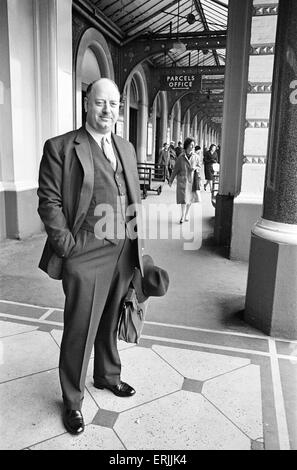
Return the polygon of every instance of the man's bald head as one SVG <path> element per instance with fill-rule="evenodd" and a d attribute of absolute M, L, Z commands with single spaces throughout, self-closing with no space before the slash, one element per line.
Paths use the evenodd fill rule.
<path fill-rule="evenodd" d="M 90 83 L 87 88 L 86 93 L 86 97 L 88 98 L 92 91 L 94 87 L 99 85 L 100 86 L 102 85 L 104 88 L 104 85 L 113 85 L 117 91 L 120 98 L 120 93 L 119 89 L 117 85 L 112 79 L 106 78 L 100 78 Z"/>

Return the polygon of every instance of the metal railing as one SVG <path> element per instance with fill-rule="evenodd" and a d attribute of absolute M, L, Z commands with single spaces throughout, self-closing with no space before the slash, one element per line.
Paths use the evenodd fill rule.
<path fill-rule="evenodd" d="M 152 191 L 157 192 L 158 195 L 161 194 L 162 188 L 162 184 L 165 180 L 165 165 L 161 164 L 149 163 L 139 163 L 137 164 L 140 186 L 141 191 L 142 190 L 142 197 L 146 199 L 148 191 Z"/>

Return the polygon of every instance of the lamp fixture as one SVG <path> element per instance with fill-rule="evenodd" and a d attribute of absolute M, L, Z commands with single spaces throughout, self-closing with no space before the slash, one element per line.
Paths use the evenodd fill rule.
<path fill-rule="evenodd" d="M 169 50 L 172 52 L 180 53 L 184 53 L 187 49 L 185 44 L 179 39 L 179 25 L 180 7 L 180 0 L 178 0 L 178 12 L 177 17 L 178 15 L 177 26 L 177 31 L 176 40 L 173 44 L 172 48 Z"/>
<path fill-rule="evenodd" d="M 185 44 L 181 41 L 178 38 L 177 41 L 174 42 L 171 49 L 170 48 L 170 52 L 184 53 L 187 49 Z"/>
<path fill-rule="evenodd" d="M 188 23 L 188 24 L 192 25 L 196 20 L 195 16 L 193 15 L 195 14 L 189 13 L 186 18 Z"/>

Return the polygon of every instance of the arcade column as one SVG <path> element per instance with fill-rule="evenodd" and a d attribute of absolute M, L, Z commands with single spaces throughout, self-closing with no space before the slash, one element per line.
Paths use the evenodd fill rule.
<path fill-rule="evenodd" d="M 71 130 L 73 121 L 72 104 L 72 0 L 0 0 L 0 173 L 0 238 L 24 238 L 42 231 L 42 225 L 37 212 L 37 196 L 36 192 L 39 166 L 44 141 L 51 136 Z"/>
<path fill-rule="evenodd" d="M 296 131 L 297 115 L 297 43 L 296 39 L 297 23 L 297 0 L 280 0 L 276 42 L 276 49 L 272 93 L 272 100 L 270 116 L 270 128 L 268 142 L 268 152 L 264 194 L 263 215 L 254 226 L 252 230 L 245 312 L 245 321 L 269 335 L 291 339 L 297 339 L 297 135 Z"/>
<path fill-rule="evenodd" d="M 219 192 L 216 198 L 216 208 L 214 236 L 218 245 L 230 246 L 233 208 L 233 199 L 240 191 L 243 154 L 245 120 L 246 102 L 246 93 L 248 73 L 249 50 L 253 0 L 229 0 L 228 15 L 228 28 L 226 54 L 223 119 L 220 164 L 220 181 Z"/>

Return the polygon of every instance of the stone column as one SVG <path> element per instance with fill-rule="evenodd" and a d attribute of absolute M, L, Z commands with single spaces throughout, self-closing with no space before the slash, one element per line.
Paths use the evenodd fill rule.
<path fill-rule="evenodd" d="M 190 113 L 191 112 L 187 111 L 184 117 L 184 138 L 186 138 L 190 136 Z"/>
<path fill-rule="evenodd" d="M 199 139 L 200 141 L 199 145 L 200 145 L 202 150 L 203 150 L 204 142 L 204 136 L 203 129 L 204 125 L 203 120 L 202 118 L 200 122 L 199 133 Z"/>
<path fill-rule="evenodd" d="M 271 95 L 277 18 L 278 0 L 267 0 L 265 7 L 262 0 L 253 0 L 253 10 L 249 56 L 248 81 L 246 107 L 246 115 L 243 153 L 245 162 L 242 167 L 240 194 L 236 195 L 233 202 L 232 221 L 232 234 L 229 254 L 231 259 L 249 261 L 250 235 L 253 226 L 262 213 L 262 209 L 266 163 Z"/>
<path fill-rule="evenodd" d="M 208 149 L 208 134 L 207 125 L 205 122 L 204 127 L 203 133 L 204 137 L 204 144 Z"/>
<path fill-rule="evenodd" d="M 72 122 L 72 0 L 24 0 L 20 2 L 16 0 L 0 0 L 0 85 L 2 82 L 2 96 L 0 110 L 0 193 L 1 219 L 0 238 L 15 238 L 20 239 L 42 231 L 43 227 L 37 212 L 38 199 L 36 194 L 39 164 L 45 139 L 56 134 L 71 130 Z"/>
<path fill-rule="evenodd" d="M 272 101 L 270 117 L 270 128 L 268 142 L 268 152 L 264 194 L 263 215 L 255 225 L 252 231 L 245 313 L 245 320 L 268 335 L 293 339 L 297 339 L 297 136 L 296 132 L 297 114 L 297 43 L 296 39 L 297 21 L 297 0 L 280 0 L 276 42 L 276 49 L 272 93 Z"/>
<path fill-rule="evenodd" d="M 219 192 L 216 198 L 216 205 L 215 228 L 214 234 L 216 242 L 221 245 L 230 246 L 233 206 L 233 198 L 240 192 L 245 123 L 246 95 L 248 72 L 249 47 L 252 15 L 252 0 L 229 0 L 228 19 L 228 27 L 225 74 L 223 120 L 220 165 L 220 181 Z"/>
<path fill-rule="evenodd" d="M 139 106 L 139 121 L 138 136 L 138 140 L 137 157 L 139 162 L 145 162 L 147 159 L 147 136 L 148 114 L 148 107 L 146 103 L 142 101 L 140 101 Z"/>
<path fill-rule="evenodd" d="M 163 93 L 163 98 L 161 101 L 161 120 L 160 139 L 160 144 L 163 145 L 163 143 L 167 142 L 167 133 L 169 121 L 168 118 L 168 105 L 167 98 L 165 92 L 161 92 Z"/>

